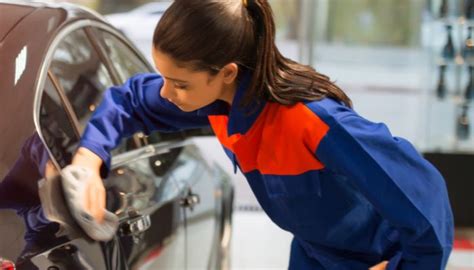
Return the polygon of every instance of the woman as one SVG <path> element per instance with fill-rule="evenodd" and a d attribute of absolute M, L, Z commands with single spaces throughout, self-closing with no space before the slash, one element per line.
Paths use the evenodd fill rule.
<path fill-rule="evenodd" d="M 176 0 L 166 12 L 155 29 L 152 51 L 155 65 L 160 74 L 138 74 L 128 80 L 124 85 L 110 88 L 105 94 L 104 100 L 87 126 L 73 164 L 91 168 L 95 173 L 88 186 L 89 194 L 85 207 L 100 221 L 104 213 L 105 195 L 99 171 L 110 166 L 110 151 L 117 146 L 121 138 L 129 136 L 138 131 L 173 131 L 210 125 L 233 163 L 243 172 L 263 209 L 276 224 L 294 235 L 291 250 L 289 269 L 431 269 L 444 269 L 452 246 L 453 221 L 444 180 L 438 171 L 417 153 L 411 144 L 404 139 L 393 137 L 385 125 L 369 122 L 354 111 L 347 95 L 325 76 L 308 67 L 283 57 L 275 46 L 275 27 L 270 6 L 266 0 Z"/>

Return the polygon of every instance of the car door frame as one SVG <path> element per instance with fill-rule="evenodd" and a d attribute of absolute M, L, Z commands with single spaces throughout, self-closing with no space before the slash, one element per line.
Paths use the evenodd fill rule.
<path fill-rule="evenodd" d="M 36 86 L 35 89 L 35 96 L 33 104 L 33 119 L 35 127 L 41 140 L 45 146 L 53 164 L 58 171 L 62 170 L 47 144 L 41 130 L 40 117 L 41 101 L 44 91 L 45 82 L 47 76 L 52 81 L 57 93 L 60 97 L 68 116 L 72 120 L 71 124 L 75 130 L 76 134 L 79 134 L 80 127 L 77 120 L 76 114 L 73 109 L 71 104 L 54 74 L 49 70 L 56 50 L 65 37 L 77 30 L 84 29 L 86 36 L 94 48 L 94 43 L 92 42 L 87 30 L 86 29 L 92 25 L 93 21 L 87 19 L 75 21 L 61 28 L 55 36 L 49 45 L 40 68 Z M 111 75 L 112 76 L 107 65 L 106 67 Z M 113 76 L 111 80 L 114 80 Z"/>
<path fill-rule="evenodd" d="M 80 127 L 78 119 L 72 105 L 57 78 L 50 70 L 54 54 L 62 41 L 70 34 L 83 29 L 93 49 L 97 53 L 99 60 L 103 63 L 112 79 L 113 84 L 118 85 L 122 84 L 115 68 L 106 56 L 104 46 L 92 29 L 94 27 L 106 31 L 114 36 L 130 48 L 151 72 L 152 68 L 142 55 L 117 31 L 105 23 L 88 19 L 73 22 L 60 29 L 50 44 L 41 66 L 35 90 L 35 96 L 33 106 L 33 121 L 38 134 L 48 153 L 55 168 L 60 171 L 61 167 L 46 142 L 41 129 L 40 112 L 42 95 L 43 97 L 45 83 L 48 78 L 52 83 L 61 100 L 61 103 L 67 115 L 76 135 L 79 142 L 80 138 Z M 155 149 L 169 147 L 174 142 L 167 142 L 158 146 L 148 145 L 142 141 L 142 134 L 137 134 L 133 139 L 134 145 L 131 149 L 117 155 L 118 162 L 113 162 L 111 170 L 120 165 L 120 163 L 129 162 L 135 158 L 144 158 L 143 153 L 154 154 L 161 152 Z M 128 155 L 127 159 L 120 158 L 122 154 L 126 154 L 133 151 L 134 155 Z"/>

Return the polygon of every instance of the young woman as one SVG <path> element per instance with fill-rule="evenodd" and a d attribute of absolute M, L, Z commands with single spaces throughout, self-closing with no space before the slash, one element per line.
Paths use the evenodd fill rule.
<path fill-rule="evenodd" d="M 160 74 L 139 74 L 131 78 L 123 86 L 113 87 L 106 92 L 103 101 L 88 125 L 73 163 L 91 168 L 96 173 L 89 185 L 89 194 L 86 207 L 97 219 L 101 219 L 104 211 L 105 195 L 99 172 L 102 165 L 110 167 L 110 151 L 117 146 L 121 138 L 129 136 L 138 131 L 174 131 L 210 125 L 233 163 L 243 172 L 263 209 L 276 224 L 295 235 L 291 246 L 290 269 L 370 269 L 444 269 L 452 247 L 453 235 L 453 219 L 443 178 L 433 166 L 420 156 L 411 144 L 402 138 L 393 137 L 385 125 L 368 121 L 355 112 L 348 96 L 325 76 L 308 67 L 283 57 L 275 46 L 275 28 L 272 12 L 267 0 L 176 0 L 163 16 L 155 30 L 152 49 L 155 65 Z"/>

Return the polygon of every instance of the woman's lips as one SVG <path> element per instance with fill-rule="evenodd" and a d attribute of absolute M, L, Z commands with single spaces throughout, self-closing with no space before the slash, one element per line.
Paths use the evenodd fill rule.
<path fill-rule="evenodd" d="M 170 99 L 167 99 L 169 102 L 179 107 L 180 107 L 180 104 L 175 102 Z"/>
<path fill-rule="evenodd" d="M 169 99 L 166 99 L 171 103 L 176 104 L 173 100 Z"/>

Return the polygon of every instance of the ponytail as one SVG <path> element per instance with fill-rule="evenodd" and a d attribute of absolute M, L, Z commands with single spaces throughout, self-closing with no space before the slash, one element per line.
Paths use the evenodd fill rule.
<path fill-rule="evenodd" d="M 287 105 L 292 105 L 298 102 L 310 100 L 319 100 L 325 97 L 330 97 L 343 102 L 347 107 L 352 107 L 352 102 L 348 96 L 326 76 L 315 71 L 312 67 L 300 64 L 290 59 L 284 57 L 279 51 L 275 44 L 275 26 L 273 18 L 273 13 L 267 0 L 248 0 L 247 8 L 249 16 L 252 18 L 256 31 L 256 58 L 252 81 L 248 90 L 243 100 L 244 105 L 248 104 L 257 97 L 258 98 L 262 97 L 274 102 Z"/>
<path fill-rule="evenodd" d="M 153 41 L 154 47 L 167 54 L 179 62 L 186 64 L 196 71 L 205 71 L 215 75 L 219 69 L 232 62 L 237 63 L 240 69 L 249 69 L 252 73 L 252 79 L 241 104 L 246 106 L 255 100 L 266 100 L 282 104 L 289 105 L 304 101 L 321 99 L 325 97 L 330 97 L 340 101 L 351 108 L 352 104 L 348 96 L 326 76 L 315 71 L 312 67 L 300 64 L 281 55 L 275 44 L 275 25 L 271 8 L 267 0 L 192 0 L 175 0 L 163 15 L 155 30 Z"/>

